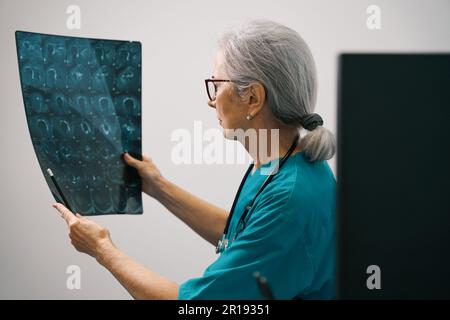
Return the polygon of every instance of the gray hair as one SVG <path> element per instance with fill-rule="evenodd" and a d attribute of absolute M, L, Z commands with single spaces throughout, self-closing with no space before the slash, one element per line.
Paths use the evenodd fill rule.
<path fill-rule="evenodd" d="M 315 107 L 317 82 L 315 65 L 310 49 L 297 32 L 281 24 L 266 20 L 256 20 L 247 23 L 238 31 L 224 34 L 219 41 L 219 45 L 224 55 L 224 64 L 226 72 L 232 81 L 234 88 L 239 95 L 243 95 L 245 90 L 253 83 L 258 82 L 262 84 L 266 91 L 266 101 L 272 113 L 277 119 L 290 126 L 302 128 L 302 119 L 312 113 Z M 327 160 L 333 157 L 336 151 L 336 143 L 334 135 L 322 126 L 318 126 L 301 138 L 300 145 L 310 160 L 315 161 Z"/>

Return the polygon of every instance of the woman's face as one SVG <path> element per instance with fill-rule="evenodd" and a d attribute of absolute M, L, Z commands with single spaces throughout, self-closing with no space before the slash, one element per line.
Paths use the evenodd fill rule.
<path fill-rule="evenodd" d="M 216 82 L 217 91 L 215 100 L 207 102 L 209 106 L 215 108 L 220 125 L 225 129 L 225 137 L 230 136 L 226 133 L 228 132 L 232 133 L 234 129 L 248 129 L 248 120 L 246 120 L 247 111 L 248 108 L 238 95 L 234 91 L 231 82 Z M 224 64 L 224 58 L 222 53 L 220 50 L 216 55 L 214 67 L 213 79 L 229 80 L 229 78 L 225 71 Z"/>

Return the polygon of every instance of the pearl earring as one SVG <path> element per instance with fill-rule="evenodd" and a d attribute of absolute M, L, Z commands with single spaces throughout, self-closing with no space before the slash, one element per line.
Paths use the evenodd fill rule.
<path fill-rule="evenodd" d="M 251 120 L 253 119 L 253 116 L 249 114 L 246 116 L 246 119 L 250 121 Z"/>

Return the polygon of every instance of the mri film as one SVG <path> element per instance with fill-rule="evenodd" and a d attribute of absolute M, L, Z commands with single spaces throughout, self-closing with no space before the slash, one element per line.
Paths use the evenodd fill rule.
<path fill-rule="evenodd" d="M 50 35 L 36 33 L 16 31 L 16 42 L 21 84 L 26 117 L 32 142 L 41 170 L 56 201 L 62 202 L 57 188 L 47 173 L 49 167 L 53 173 L 56 181 L 72 210 L 83 215 L 128 214 L 139 214 L 143 213 L 141 194 L 141 182 L 136 170 L 125 165 L 122 159 L 122 153 L 127 152 L 137 158 L 141 158 L 141 46 L 140 42 L 95 39 Z"/>

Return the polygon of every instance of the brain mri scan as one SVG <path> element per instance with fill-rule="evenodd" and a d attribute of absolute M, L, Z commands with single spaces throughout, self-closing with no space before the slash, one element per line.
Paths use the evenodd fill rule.
<path fill-rule="evenodd" d="M 20 77 L 26 117 L 33 146 L 41 169 L 48 185 L 56 201 L 61 202 L 58 190 L 46 172 L 49 167 L 53 173 L 56 181 L 72 210 L 83 215 L 126 214 L 139 214 L 143 212 L 141 194 L 141 181 L 135 169 L 126 166 L 122 159 L 122 153 L 127 152 L 140 159 L 141 151 L 141 44 L 137 42 L 94 39 L 60 36 L 17 31 L 16 40 Z"/>

